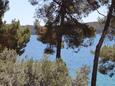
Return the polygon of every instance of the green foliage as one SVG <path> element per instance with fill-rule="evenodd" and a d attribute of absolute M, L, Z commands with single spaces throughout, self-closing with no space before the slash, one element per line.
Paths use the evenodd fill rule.
<path fill-rule="evenodd" d="M 96 32 L 94 28 L 92 27 L 87 26 L 89 25 L 81 24 L 82 25 L 85 27 L 82 29 L 78 28 L 77 26 L 73 24 L 69 25 L 69 24 L 70 23 L 66 24 L 63 33 L 64 31 L 63 36 L 64 39 L 62 41 L 61 46 L 62 44 L 62 48 L 64 47 L 64 43 L 65 43 L 69 46 L 67 47 L 74 48 L 75 48 L 79 46 L 83 46 L 87 44 L 85 42 L 83 45 L 83 42 L 85 38 L 89 38 L 90 41 L 90 37 L 91 38 L 95 36 L 95 32 Z M 39 26 L 39 27 L 36 28 L 36 31 L 38 35 L 38 40 L 45 44 L 48 43 L 46 44 L 50 44 L 50 46 L 53 45 L 51 46 L 56 46 L 57 42 L 57 35 L 55 30 L 51 30 L 50 27 L 51 26 L 47 26 L 50 28 L 44 27 Z M 69 28 L 72 27 L 71 29 Z M 48 49 L 50 48 L 49 46 Z"/>
<path fill-rule="evenodd" d="M 57 60 L 52 62 L 45 57 L 42 59 L 38 61 L 35 61 L 31 59 L 30 60 L 26 60 L 21 62 L 15 61 L 17 57 L 15 50 L 10 50 L 6 49 L 2 52 L 4 53 L 0 53 L 0 86 L 77 86 L 88 86 L 85 84 L 88 84 L 87 78 L 87 74 L 88 74 L 86 66 L 82 68 L 81 68 L 79 72 L 78 73 L 77 71 L 78 75 L 74 83 L 72 79 L 68 74 L 68 70 L 65 63 L 61 60 L 63 59 L 57 59 Z M 10 60 L 8 59 L 11 58 Z M 78 85 L 79 84 L 81 85 Z"/>
<path fill-rule="evenodd" d="M 62 60 L 58 60 L 55 62 L 47 61 L 49 60 L 45 59 L 42 61 L 43 63 L 41 67 L 42 69 L 42 74 L 43 72 L 42 76 L 43 80 L 42 81 L 45 86 L 61 86 L 59 85 L 66 86 L 71 86 L 71 79 L 68 74 L 68 71 L 66 66 L 63 62 Z"/>
<path fill-rule="evenodd" d="M 115 45 L 111 46 L 108 46 L 106 45 L 102 47 L 100 53 L 100 59 L 104 61 L 109 61 L 107 60 L 111 61 L 115 61 Z M 96 52 L 92 51 L 90 52 L 93 54 Z"/>
<path fill-rule="evenodd" d="M 48 60 L 45 57 L 43 60 L 39 61 L 28 60 L 24 62 L 16 62 L 9 60 L 11 61 L 7 60 L 10 58 L 8 57 L 12 58 L 16 58 L 15 54 L 16 52 L 12 50 L 13 51 L 5 49 L 6 50 L 2 52 L 4 53 L 0 53 L 1 58 L 9 58 L 7 59 L 0 59 L 0 86 L 11 86 L 9 85 L 16 86 L 61 86 L 59 85 L 66 86 L 71 86 L 71 79 L 69 75 L 68 76 L 68 71 L 65 64 L 60 60 L 56 61 L 57 62 L 52 62 Z M 5 57 L 4 55 L 5 52 Z"/>
<path fill-rule="evenodd" d="M 2 17 L 3 17 L 5 12 L 9 9 L 9 1 L 7 0 L 0 0 L 0 26 L 1 28 L 2 21 Z"/>
<path fill-rule="evenodd" d="M 12 23 L 13 24 L 3 24 L 1 28 L 0 29 L 0 51 L 1 51 L 5 48 L 11 49 L 15 49 L 18 54 L 21 55 L 24 51 L 24 49 L 23 48 L 27 45 L 25 44 L 29 41 L 30 35 L 30 33 L 28 28 L 23 28 L 20 26 L 20 22 L 18 21 L 13 20 Z"/>
<path fill-rule="evenodd" d="M 106 60 L 115 61 L 115 45 L 111 46 L 106 46 L 106 45 L 102 47 L 100 54 L 100 56 L 102 60 Z"/>
<path fill-rule="evenodd" d="M 101 58 L 99 64 L 99 72 L 103 74 L 107 74 L 111 77 L 115 74 L 114 70 L 115 66 L 115 45 L 111 46 L 103 46 L 101 50 L 100 55 Z"/>
<path fill-rule="evenodd" d="M 17 54 L 15 50 L 10 50 L 6 48 L 5 48 L 1 54 L 0 52 L 0 60 L 6 61 L 9 60 L 7 61 L 11 61 L 15 62 L 16 60 L 16 58 Z"/>
<path fill-rule="evenodd" d="M 37 30 L 38 38 L 41 42 L 46 43 L 50 45 L 56 45 L 57 51 L 61 51 L 61 44 L 62 42 L 64 46 L 65 42 L 67 44 L 69 48 L 75 48 L 79 46 L 85 45 L 87 45 L 82 43 L 84 43 L 84 39 L 87 38 L 93 37 L 95 34 L 95 29 L 92 27 L 90 27 L 84 23 L 81 23 L 80 21 L 82 17 L 86 17 L 90 12 L 98 8 L 99 7 L 99 3 L 98 5 L 97 1 L 81 0 L 76 1 L 72 0 L 51 0 L 53 1 L 45 0 L 41 0 L 41 2 L 43 2 L 41 6 L 38 0 L 29 0 L 31 3 L 32 4 L 37 2 L 38 6 L 39 5 L 36 11 L 36 16 L 39 20 L 43 20 L 45 23 L 45 27 L 43 28 L 40 27 L 39 29 L 37 26 Z M 58 53 L 56 54 L 57 58 L 58 56 L 60 57 Z"/>
<path fill-rule="evenodd" d="M 100 56 L 99 67 L 98 69 L 100 73 L 104 74 L 108 74 L 111 78 L 113 76 L 115 72 L 114 73 L 115 63 L 115 45 L 111 46 L 104 45 L 106 46 L 103 46 L 100 52 Z M 94 54 L 94 51 L 91 51 L 92 54 Z"/>
<path fill-rule="evenodd" d="M 89 69 L 86 65 L 77 70 L 77 76 L 75 80 L 74 81 L 74 85 L 77 86 L 88 86 L 88 76 L 87 76 L 89 73 Z"/>
<path fill-rule="evenodd" d="M 0 54 L 0 86 L 10 86 L 13 82 L 14 84 L 15 78 L 14 79 L 15 76 L 15 72 L 13 71 L 15 71 L 14 67 L 15 69 L 15 64 L 17 55 L 15 51 L 16 50 L 12 50 L 4 49 L 5 50 L 1 53 Z"/>

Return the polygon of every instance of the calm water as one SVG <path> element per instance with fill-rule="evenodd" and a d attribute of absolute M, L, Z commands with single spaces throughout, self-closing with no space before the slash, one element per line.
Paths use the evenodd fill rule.
<path fill-rule="evenodd" d="M 93 45 L 86 48 L 85 47 L 81 47 L 80 51 L 77 53 L 74 52 L 73 49 L 65 49 L 67 48 L 62 49 L 62 58 L 67 65 L 67 66 L 69 70 L 69 74 L 74 78 L 74 77 L 76 74 L 76 69 L 82 66 L 82 65 L 86 65 L 85 64 L 89 66 L 92 71 L 93 57 L 95 56 L 90 53 L 92 51 L 90 50 L 95 50 L 95 47 L 100 37 L 100 35 L 96 35 L 95 39 L 94 37 L 94 41 Z M 26 49 L 25 47 L 25 52 L 22 56 L 22 58 L 26 56 L 30 58 L 37 59 L 41 59 L 43 56 L 44 48 L 47 46 L 41 43 L 42 42 L 37 41 L 37 37 L 36 35 L 32 35 L 30 39 L 30 42 L 28 43 Z M 111 78 L 110 77 L 106 75 L 106 76 L 99 73 L 98 72 L 97 81 L 97 86 L 115 86 L 115 77 Z M 115 44 L 114 41 L 109 41 L 107 38 L 104 42 L 104 45 L 110 45 Z M 54 60 L 55 60 L 55 53 L 53 56 L 52 54 L 49 58 L 49 59 Z M 89 81 L 90 83 L 90 78 Z M 90 74 L 91 76 L 91 73 Z"/>

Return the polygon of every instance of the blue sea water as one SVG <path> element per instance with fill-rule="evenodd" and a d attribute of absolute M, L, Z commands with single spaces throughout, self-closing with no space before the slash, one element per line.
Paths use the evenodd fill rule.
<path fill-rule="evenodd" d="M 62 58 L 66 64 L 68 68 L 70 76 L 72 76 L 74 78 L 75 75 L 76 77 L 76 70 L 84 65 L 86 65 L 90 67 L 90 70 L 92 70 L 93 63 L 93 59 L 94 55 L 90 53 L 92 52 L 90 51 L 94 51 L 97 43 L 98 43 L 98 41 L 100 37 L 100 35 L 96 35 L 96 37 L 92 40 L 94 41 L 92 45 L 93 46 L 85 47 L 80 47 L 80 51 L 77 53 L 75 53 L 73 49 L 69 49 L 63 48 L 62 51 Z M 43 44 L 37 40 L 37 36 L 36 35 L 32 35 L 29 42 L 26 47 L 25 50 L 24 54 L 20 57 L 22 58 L 26 56 L 27 57 L 33 58 L 34 60 L 39 59 L 41 59 L 43 56 L 44 48 L 47 46 Z M 111 78 L 107 75 L 103 75 L 98 72 L 97 79 L 97 86 L 115 86 L 115 76 Z M 115 44 L 114 41 L 110 41 L 107 39 L 106 38 L 103 45 L 111 45 Z M 54 55 L 52 55 L 48 58 L 51 60 L 55 60 L 55 53 Z M 91 82 L 90 78 L 92 77 L 89 77 L 89 83 Z M 88 76 L 91 76 L 91 72 L 90 75 Z M 90 86 L 90 84 L 88 85 Z"/>

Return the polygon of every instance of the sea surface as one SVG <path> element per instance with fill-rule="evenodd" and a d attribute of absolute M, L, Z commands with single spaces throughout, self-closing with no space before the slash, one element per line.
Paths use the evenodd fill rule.
<path fill-rule="evenodd" d="M 93 63 L 93 59 L 94 55 L 90 53 L 92 52 L 90 51 L 94 51 L 97 43 L 98 43 L 98 41 L 100 37 L 99 33 L 98 35 L 96 35 L 93 39 L 92 37 L 93 43 L 91 46 L 87 47 L 80 47 L 80 49 L 78 53 L 74 52 L 78 50 L 77 49 L 73 50 L 74 49 L 66 49 L 66 45 L 62 50 L 62 58 L 63 60 L 66 64 L 68 68 L 70 76 L 74 78 L 75 78 L 76 74 L 76 70 L 84 65 L 86 65 L 90 67 L 90 70 L 92 70 Z M 25 49 L 25 50 L 24 54 L 20 57 L 22 58 L 27 57 L 27 58 L 31 58 L 35 60 L 42 59 L 43 57 L 44 49 L 45 49 L 47 45 L 43 44 L 37 40 L 37 35 L 31 35 L 30 41 L 28 43 Z M 103 75 L 98 72 L 97 79 L 97 86 L 115 86 L 115 77 L 114 75 L 111 79 L 108 75 Z M 108 45 L 112 46 L 111 45 L 115 44 L 115 41 L 110 41 L 110 40 L 106 38 L 103 45 Z M 54 59 L 55 61 L 55 53 L 54 55 L 52 55 L 48 58 L 53 61 Z M 90 71 L 89 78 L 89 86 L 90 86 L 91 79 L 90 75 L 91 77 L 91 73 Z"/>

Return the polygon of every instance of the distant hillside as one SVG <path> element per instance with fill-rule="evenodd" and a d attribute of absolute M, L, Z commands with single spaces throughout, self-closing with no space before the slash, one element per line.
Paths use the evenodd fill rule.
<path fill-rule="evenodd" d="M 36 32 L 33 25 L 28 25 L 24 26 L 21 26 L 26 28 L 27 27 L 30 31 L 32 35 L 36 35 Z"/>
<path fill-rule="evenodd" d="M 102 32 L 104 28 L 104 24 L 100 24 L 97 22 L 88 22 L 87 24 L 90 26 L 94 27 L 96 29 L 96 33 L 101 33 Z"/>
<path fill-rule="evenodd" d="M 89 24 L 87 25 L 94 27 L 96 29 L 96 33 L 101 33 L 104 27 L 104 25 L 102 25 L 97 22 L 90 22 L 86 24 Z M 29 28 L 30 31 L 33 36 L 34 34 L 35 36 L 36 32 L 33 25 L 27 25 L 22 27 L 26 27 Z"/>

